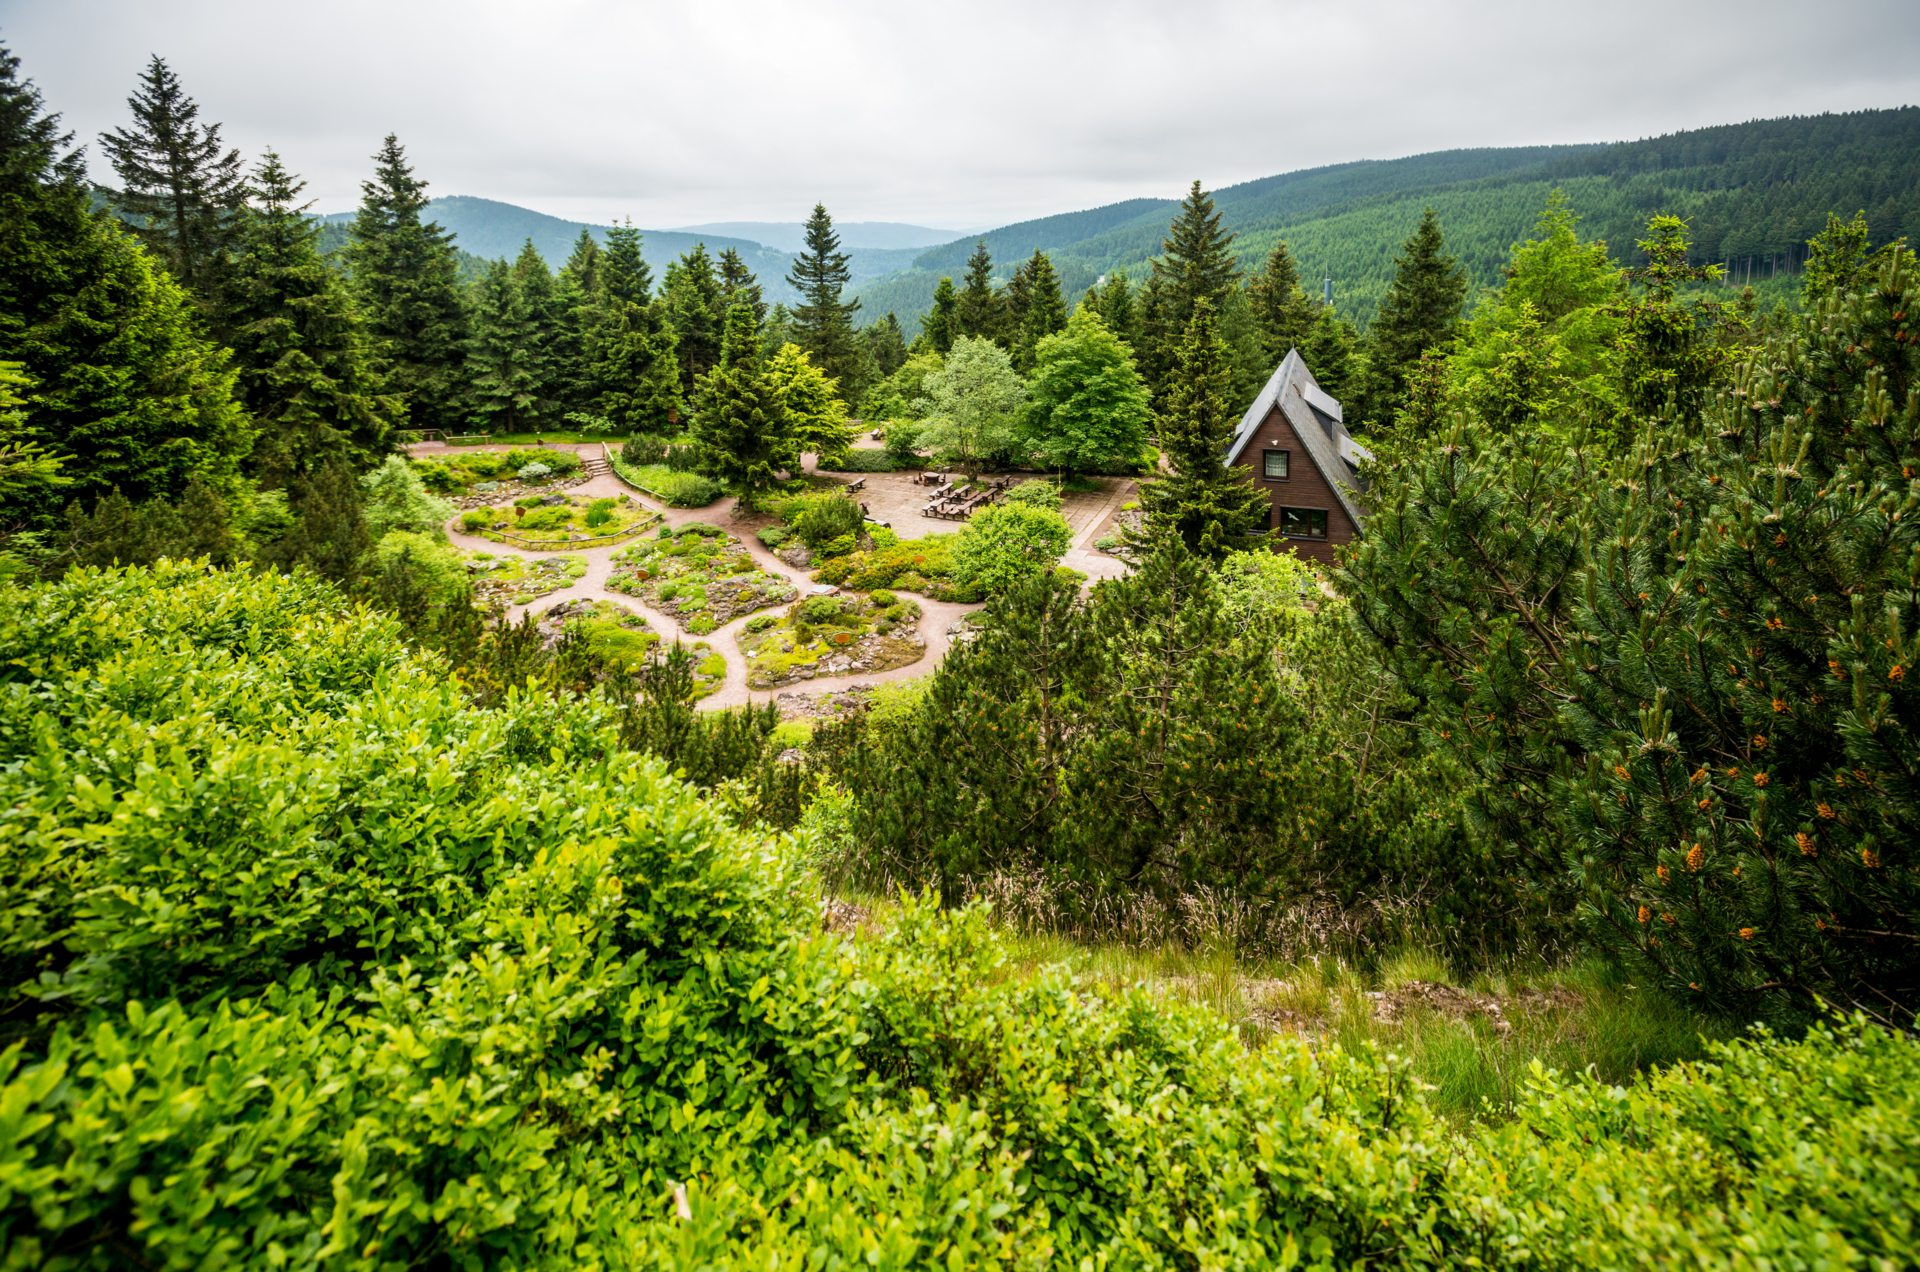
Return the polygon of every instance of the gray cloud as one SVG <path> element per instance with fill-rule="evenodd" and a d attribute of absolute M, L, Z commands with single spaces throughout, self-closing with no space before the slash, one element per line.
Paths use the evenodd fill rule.
<path fill-rule="evenodd" d="M 915 3 L 664 3 L 345 0 L 299 6 L 238 0 L 0 0 L 0 35 L 81 138 L 126 121 L 125 99 L 150 52 L 165 56 L 203 109 L 247 153 L 274 145 L 328 211 L 352 206 L 381 135 L 395 130 L 435 193 L 492 197 L 572 218 L 666 226 L 717 220 L 797 220 L 818 199 L 842 219 L 984 226 L 1141 195 L 1175 196 L 1196 176 L 1212 187 L 1301 167 L 1457 147 L 1623 139 L 1751 118 L 1900 105 L 1920 100 L 1920 26 L 1905 0 L 1844 0 L 1826 5 L 1635 0 L 1604 7 L 1479 0 L 1324 2 L 1217 0 Z"/>

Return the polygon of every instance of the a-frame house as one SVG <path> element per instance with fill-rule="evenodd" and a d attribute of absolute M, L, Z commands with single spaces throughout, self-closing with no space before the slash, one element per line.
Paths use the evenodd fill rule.
<path fill-rule="evenodd" d="M 1297 349 L 1289 352 L 1243 417 L 1223 460 L 1227 466 L 1245 468 L 1248 480 L 1268 494 L 1270 539 L 1275 550 L 1296 549 L 1300 556 L 1330 565 L 1334 560 L 1334 547 L 1350 541 L 1364 523 L 1363 484 L 1357 472 L 1360 462 L 1373 457 L 1349 435 L 1342 421 L 1342 405 L 1320 388 Z"/>

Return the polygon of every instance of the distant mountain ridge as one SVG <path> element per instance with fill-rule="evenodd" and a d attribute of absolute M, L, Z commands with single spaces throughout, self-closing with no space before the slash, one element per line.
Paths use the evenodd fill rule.
<path fill-rule="evenodd" d="M 1253 180 L 1212 192 L 1243 270 L 1256 270 L 1277 241 L 1286 240 L 1310 292 L 1330 277 L 1339 311 L 1365 325 L 1391 281 L 1394 257 L 1428 205 L 1438 213 L 1449 252 L 1457 256 L 1476 291 L 1496 286 L 1512 245 L 1527 238 L 1554 189 L 1566 195 L 1587 237 L 1604 239 L 1623 264 L 1641 263 L 1636 241 L 1655 211 L 1689 218 L 1697 260 L 1724 262 L 1755 283 L 1767 305 L 1794 292 L 1792 273 L 1805 259 L 1805 240 L 1821 230 L 1829 213 L 1847 217 L 1864 210 L 1876 244 L 1901 236 L 1920 242 L 1920 106 L 1750 121 L 1619 143 L 1443 151 L 1401 159 L 1340 164 Z M 941 276 L 958 277 L 981 238 L 993 254 L 996 275 L 1004 276 L 1035 250 L 1047 250 L 1071 304 L 1101 275 L 1121 268 L 1143 282 L 1179 201 L 1172 198 L 1132 200 L 1012 225 L 929 249 L 909 269 L 860 286 L 863 313 L 896 312 L 911 338 Z"/>
<path fill-rule="evenodd" d="M 888 222 L 836 222 L 834 226 L 843 250 L 866 249 L 926 249 L 964 236 L 965 231 Z M 776 250 L 797 253 L 804 249 L 805 222 L 736 221 L 675 227 L 671 232 L 699 235 L 727 235 L 754 241 Z"/>

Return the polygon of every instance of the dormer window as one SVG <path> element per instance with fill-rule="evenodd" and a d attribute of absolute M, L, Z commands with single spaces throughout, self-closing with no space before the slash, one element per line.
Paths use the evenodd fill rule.
<path fill-rule="evenodd" d="M 1289 469 L 1290 451 L 1283 449 L 1264 449 L 1263 453 L 1263 475 L 1266 480 L 1284 481 L 1289 479 Z"/>

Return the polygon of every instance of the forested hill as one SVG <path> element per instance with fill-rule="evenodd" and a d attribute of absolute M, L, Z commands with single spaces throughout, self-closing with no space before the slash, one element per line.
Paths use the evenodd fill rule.
<path fill-rule="evenodd" d="M 556 268 L 566 260 L 583 227 L 602 242 L 609 227 L 570 221 L 507 203 L 471 196 L 449 196 L 433 199 L 427 215 L 453 234 L 459 251 L 483 259 L 513 258 L 530 239 L 549 265 Z M 785 281 L 793 259 L 792 253 L 770 248 L 754 240 L 717 234 L 643 229 L 642 253 L 658 276 L 670 261 L 703 242 L 712 255 L 728 247 L 735 248 L 760 280 L 770 301 L 793 300 L 795 295 Z M 849 253 L 854 284 L 907 267 L 921 249 L 854 248 Z M 330 246 L 356 214 L 346 211 L 324 218 L 331 231 L 323 246 Z"/>
<path fill-rule="evenodd" d="M 1525 238 L 1554 188 L 1565 191 L 1588 235 L 1606 240 L 1623 263 L 1638 263 L 1635 240 L 1656 210 L 1691 218 L 1698 258 L 1737 265 L 1742 278 L 1777 278 L 1782 292 L 1804 258 L 1805 240 L 1822 227 L 1829 212 L 1849 217 L 1864 209 L 1876 243 L 1902 236 L 1920 240 L 1920 106 L 1897 109 L 1755 121 L 1609 145 L 1447 151 L 1392 161 L 1343 164 L 1260 179 L 1215 192 L 1216 205 L 1239 236 L 1234 246 L 1244 267 L 1255 267 L 1278 239 L 1287 241 L 1308 279 L 1332 278 L 1339 310 L 1364 326 L 1387 288 L 1394 256 L 1428 205 L 1440 215 L 1448 250 L 1459 257 L 1476 288 L 1496 285 L 1512 244 Z M 1173 198 L 1140 200 L 1013 225 L 983 236 L 1002 275 L 1037 248 L 1047 250 L 1072 295 L 1114 268 L 1142 277 L 1177 204 Z M 921 254 L 911 270 L 860 288 L 867 312 L 896 311 L 912 334 L 941 274 L 957 275 L 977 239 L 967 239 Z"/>

